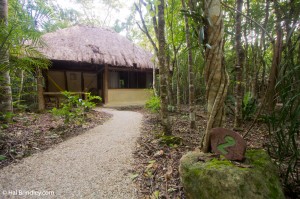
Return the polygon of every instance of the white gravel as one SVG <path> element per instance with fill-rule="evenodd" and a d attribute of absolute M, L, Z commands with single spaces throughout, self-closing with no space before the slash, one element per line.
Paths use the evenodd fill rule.
<path fill-rule="evenodd" d="M 85 198 L 108 199 L 112 198 L 121 199 L 125 199 L 136 198 L 136 192 L 130 177 L 131 164 L 133 160 L 132 153 L 136 144 L 136 139 L 139 135 L 139 131 L 142 119 L 142 114 L 136 112 L 126 111 L 119 111 L 108 109 L 100 109 L 106 112 L 113 114 L 113 118 L 102 125 L 95 128 L 86 133 L 73 138 L 45 151 L 24 159 L 21 163 L 15 165 L 11 165 L 0 170 L 0 198 L 53 198 L 58 199 Z M 36 196 L 40 194 L 44 196 Z"/>

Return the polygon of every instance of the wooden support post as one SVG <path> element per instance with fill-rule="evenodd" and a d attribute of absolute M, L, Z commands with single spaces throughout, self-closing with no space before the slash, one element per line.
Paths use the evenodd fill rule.
<path fill-rule="evenodd" d="M 64 76 L 65 90 L 68 91 L 69 91 L 68 86 L 68 78 L 67 73 L 68 72 L 64 71 Z"/>
<path fill-rule="evenodd" d="M 109 103 L 108 102 L 108 91 L 109 75 L 108 64 L 105 64 L 104 68 L 103 77 L 103 95 L 104 99 L 103 99 L 105 104 Z"/>
<path fill-rule="evenodd" d="M 99 68 L 98 70 L 99 66 L 100 65 L 96 66 L 96 80 L 97 84 L 96 82 L 97 86 L 96 85 L 97 92 L 97 96 L 99 96 L 100 95 L 99 90 Z"/>
<path fill-rule="evenodd" d="M 81 92 L 88 92 L 88 90 L 86 90 L 84 86 L 85 86 L 84 83 L 84 79 L 83 72 L 81 72 Z M 85 94 L 81 95 L 81 98 L 86 100 L 87 99 Z"/>
<path fill-rule="evenodd" d="M 137 82 L 136 88 L 139 88 L 139 72 L 136 72 L 136 76 Z"/>
<path fill-rule="evenodd" d="M 48 74 L 49 74 L 47 70 L 43 70 L 42 72 L 43 78 L 44 76 L 45 87 L 45 91 L 48 92 L 49 90 L 49 83 Z"/>
<path fill-rule="evenodd" d="M 127 88 L 131 87 L 130 86 L 130 82 L 131 84 L 130 80 L 129 71 L 127 71 L 127 79 L 128 83 Z"/>
<path fill-rule="evenodd" d="M 44 111 L 45 109 L 45 101 L 43 93 L 44 92 L 43 83 L 43 77 L 42 72 L 40 68 L 38 68 L 36 69 L 37 73 L 37 77 L 36 82 L 37 80 L 37 85 L 38 101 L 38 110 L 40 111 Z"/>

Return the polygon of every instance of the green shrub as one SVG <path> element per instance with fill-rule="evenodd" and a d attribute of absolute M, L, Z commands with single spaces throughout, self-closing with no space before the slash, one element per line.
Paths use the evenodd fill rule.
<path fill-rule="evenodd" d="M 101 97 L 97 96 L 93 96 L 88 93 L 87 97 L 88 98 L 84 100 L 79 98 L 80 97 L 76 95 L 72 95 L 70 92 L 64 91 L 62 93 L 66 99 L 62 104 L 61 102 L 61 108 L 57 109 L 58 108 L 54 108 L 50 111 L 53 115 L 62 117 L 63 118 L 65 123 L 82 123 L 85 121 L 86 117 L 86 113 L 90 111 L 92 108 L 96 106 L 95 100 L 102 101 Z"/>
<path fill-rule="evenodd" d="M 146 102 L 145 106 L 147 109 L 153 112 L 158 112 L 160 109 L 160 98 L 157 96 L 153 96 Z"/>
<path fill-rule="evenodd" d="M 290 59 L 284 61 L 280 67 L 278 82 L 277 81 L 276 90 L 277 96 L 276 101 L 282 103 L 282 105 L 278 107 L 271 113 L 264 118 L 268 125 L 269 131 L 268 141 L 267 144 L 270 155 L 276 162 L 281 173 L 283 185 L 289 198 L 298 198 L 300 194 L 299 184 L 300 180 L 300 173 L 299 169 L 300 161 L 300 144 L 299 140 L 300 134 L 300 83 L 299 79 L 300 69 L 300 62 L 294 65 L 294 54 L 288 54 L 293 52 L 288 50 L 286 57 Z"/>
<path fill-rule="evenodd" d="M 255 98 L 253 98 L 250 92 L 247 92 L 244 96 L 242 103 L 242 114 L 243 120 L 247 120 L 251 119 L 255 112 L 257 107 Z"/>
<path fill-rule="evenodd" d="M 15 115 L 13 112 L 8 112 L 4 113 L 0 112 L 0 121 L 4 121 L 10 123 L 8 122 L 12 122 L 12 120 Z"/>
<path fill-rule="evenodd" d="M 182 144 L 182 138 L 180 137 L 172 136 L 162 135 L 159 140 L 159 143 L 163 145 L 166 145 L 170 147 L 177 147 L 177 146 Z"/>

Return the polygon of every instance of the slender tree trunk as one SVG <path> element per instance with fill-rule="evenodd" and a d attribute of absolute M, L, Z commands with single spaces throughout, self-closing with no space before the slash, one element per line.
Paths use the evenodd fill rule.
<path fill-rule="evenodd" d="M 269 19 L 269 14 L 270 0 L 266 0 L 265 14 L 265 18 L 264 22 L 263 27 L 266 31 L 267 28 L 267 26 Z M 264 61 L 262 57 L 262 59 L 263 64 L 262 67 L 263 67 L 262 70 L 262 75 L 261 79 L 262 79 L 261 85 L 261 89 L 260 89 L 262 93 L 264 92 L 265 84 L 266 67 L 266 63 Z M 262 51 L 263 49 L 263 53 L 264 55 L 266 50 L 265 37 L 265 31 L 262 31 L 261 40 L 260 44 L 261 46 Z"/>
<path fill-rule="evenodd" d="M 298 50 L 297 63 L 297 65 L 300 65 L 300 43 L 299 41 Z M 300 71 L 298 68 L 298 78 L 300 75 Z M 300 84 L 297 85 L 299 90 L 300 90 Z M 295 81 L 296 81 L 296 80 L 295 79 Z M 299 98 L 299 100 L 300 100 L 300 99 Z"/>
<path fill-rule="evenodd" d="M 168 87 L 167 83 L 168 79 L 168 72 L 169 70 L 166 65 L 166 54 L 165 27 L 164 10 L 165 4 L 164 0 L 160 0 L 160 4 L 157 6 L 158 10 L 157 15 L 152 16 L 152 21 L 156 38 L 158 42 L 158 47 L 149 33 L 149 32 L 142 14 L 141 4 L 146 5 L 150 5 L 150 10 L 155 13 L 152 3 L 150 2 L 147 4 L 143 1 L 139 1 L 139 5 L 135 3 L 136 10 L 138 11 L 140 18 L 142 22 L 142 27 L 138 22 L 137 24 L 141 30 L 145 33 L 153 47 L 157 55 L 159 63 L 159 70 L 160 92 L 161 104 L 160 115 L 161 119 L 163 128 L 166 135 L 171 135 L 171 130 L 170 123 L 168 115 Z"/>
<path fill-rule="evenodd" d="M 180 86 L 180 70 L 179 66 L 177 62 L 177 61 L 176 59 L 176 63 L 177 75 L 176 73 L 177 77 L 177 83 L 176 81 L 177 92 L 177 111 L 180 111 L 181 109 L 181 100 L 180 95 L 181 97 Z"/>
<path fill-rule="evenodd" d="M 245 21 L 246 21 L 244 25 L 244 39 L 245 43 L 244 54 L 245 59 L 244 64 L 244 71 L 245 78 L 244 76 L 245 82 L 244 90 L 249 91 L 251 86 L 250 85 L 250 75 L 249 75 L 251 70 L 250 69 L 250 62 L 248 54 L 249 54 L 249 45 L 248 40 L 249 28 L 251 31 L 252 27 L 252 21 L 250 21 L 247 17 L 250 17 L 250 4 L 249 0 L 247 0 L 246 3 L 246 17 Z"/>
<path fill-rule="evenodd" d="M 38 101 L 38 110 L 40 111 L 44 111 L 45 109 L 45 101 L 43 93 L 44 92 L 43 83 L 43 77 L 42 72 L 40 68 L 38 68 L 36 69 L 37 73 L 37 85 Z"/>
<path fill-rule="evenodd" d="M 12 94 L 11 87 L 9 69 L 8 71 L 9 63 L 9 54 L 6 48 L 4 47 L 0 49 L 0 61 L 1 59 L 0 65 L 2 65 L 5 69 L 1 71 L 0 72 L 0 112 L 2 113 L 13 112 L 12 99 Z M 8 7 L 7 0 L 0 0 L 0 23 L 7 23 L 8 11 Z"/>
<path fill-rule="evenodd" d="M 175 72 L 176 72 L 176 110 L 179 111 L 180 111 L 181 107 L 180 94 L 181 96 L 180 89 L 180 69 L 178 64 L 177 55 L 177 51 L 175 47 L 173 48 L 174 50 L 174 59 L 172 60 L 173 70 Z M 174 91 L 175 89 L 175 88 L 173 89 Z"/>
<path fill-rule="evenodd" d="M 258 68 L 255 72 L 254 86 L 253 87 L 255 92 L 254 93 L 253 91 L 254 95 L 252 95 L 254 99 L 258 99 L 259 93 L 259 74 L 260 72 Z"/>
<path fill-rule="evenodd" d="M 159 69 L 160 70 L 159 74 L 160 80 L 160 86 L 161 106 L 161 111 L 160 111 L 163 128 L 166 135 L 170 135 L 171 134 L 170 123 L 168 115 L 168 108 L 167 110 L 168 102 L 167 84 L 168 74 L 168 69 L 166 65 L 166 59 L 165 61 L 166 56 L 166 52 L 165 48 L 166 48 L 165 33 L 165 29 L 164 8 L 165 4 L 164 0 L 160 0 L 160 4 L 158 6 L 158 42 L 159 46 L 158 49 Z"/>
<path fill-rule="evenodd" d="M 20 77 L 19 75 L 20 81 L 19 89 L 18 92 L 17 103 L 19 106 L 22 98 L 22 94 L 24 85 L 24 70 L 21 70 L 20 73 Z"/>
<path fill-rule="evenodd" d="M 191 45 L 190 34 L 189 21 L 187 16 L 185 14 L 184 18 L 185 22 L 185 31 L 186 41 L 188 52 L 188 74 L 189 92 L 189 109 L 190 125 L 190 129 L 191 133 L 195 128 L 196 130 L 195 117 L 195 97 L 194 80 L 193 61 Z M 186 10 L 186 6 L 184 0 L 181 0 L 183 9 Z"/>
<path fill-rule="evenodd" d="M 267 102 L 268 106 L 267 107 L 269 112 L 273 111 L 276 103 L 276 89 L 275 87 L 277 82 L 279 70 L 280 62 L 281 62 L 282 44 L 282 30 L 280 29 L 281 30 L 277 30 L 277 38 L 275 46 L 273 52 L 272 64 L 270 73 L 269 78 L 268 88 L 267 95 Z"/>
<path fill-rule="evenodd" d="M 259 98 L 258 97 L 258 76 L 260 68 L 259 69 L 260 60 L 259 55 L 261 52 L 258 45 L 258 36 L 256 35 L 254 44 L 252 44 L 252 54 L 253 64 L 251 75 L 251 96 L 255 99 Z"/>
<path fill-rule="evenodd" d="M 253 61 L 253 66 L 251 76 L 251 96 L 255 99 L 259 98 L 258 97 L 258 91 L 259 93 L 258 84 L 258 76 L 260 68 L 260 59 L 258 53 L 261 53 L 260 49 L 258 47 L 256 43 L 253 49 L 257 52 L 253 52 L 253 57 L 251 58 L 255 61 Z"/>
<path fill-rule="evenodd" d="M 166 63 L 168 70 L 167 88 L 169 89 L 167 89 L 168 95 L 168 105 L 173 106 L 174 106 L 173 94 L 172 85 L 173 84 L 172 79 L 173 79 L 172 76 L 172 72 L 171 65 L 170 56 L 168 53 L 166 61 L 168 63 Z"/>
<path fill-rule="evenodd" d="M 168 72 L 168 83 L 167 81 L 168 87 L 168 106 L 169 104 L 172 108 L 174 105 L 174 99 L 173 95 L 174 97 L 173 90 L 173 73 L 170 69 Z"/>
<path fill-rule="evenodd" d="M 242 46 L 242 40 L 241 42 L 242 32 L 242 18 L 241 11 L 242 13 L 243 0 L 237 0 L 236 4 L 237 4 L 236 21 L 236 39 L 235 37 L 236 43 L 236 54 L 237 56 L 235 69 L 236 75 L 236 81 L 235 92 L 236 96 L 235 113 L 235 118 L 234 125 L 237 130 L 241 127 L 242 117 L 242 109 L 243 89 L 243 75 L 244 55 L 244 50 Z"/>
<path fill-rule="evenodd" d="M 154 62 L 153 68 L 153 72 L 152 70 L 153 74 L 153 83 L 152 81 L 153 85 L 153 90 L 154 96 L 157 96 L 156 83 L 156 66 Z"/>
<path fill-rule="evenodd" d="M 280 64 L 282 55 L 283 34 L 283 32 L 281 27 L 280 20 L 279 16 L 280 16 L 278 9 L 275 4 L 275 13 L 277 18 L 276 27 L 276 32 L 277 38 L 275 44 L 273 48 L 273 53 L 272 64 L 270 73 L 269 77 L 267 95 L 267 106 L 268 112 L 272 112 L 274 110 L 276 103 L 276 85 L 278 77 Z"/>
<path fill-rule="evenodd" d="M 7 71 L 0 71 L 0 112 L 2 113 L 13 112 L 12 99 L 12 93 L 11 89 L 10 76 L 9 71 L 5 70 Z M 5 64 L 3 65 L 9 64 L 8 57 L 6 54 L 3 60 L 6 60 L 0 65 Z"/>
<path fill-rule="evenodd" d="M 208 43 L 206 44 L 205 61 L 205 74 L 206 90 L 207 104 L 208 118 L 206 130 L 204 136 L 202 140 L 201 147 L 203 152 L 210 152 L 210 132 L 211 128 L 218 127 L 222 126 L 223 118 L 225 111 L 224 102 L 227 94 L 228 86 L 228 75 L 226 71 L 225 67 L 223 63 L 223 36 L 224 34 L 223 17 L 220 0 L 207 0 L 205 3 L 205 12 L 206 18 L 210 20 L 210 24 L 206 28 L 207 33 L 208 37 Z"/>

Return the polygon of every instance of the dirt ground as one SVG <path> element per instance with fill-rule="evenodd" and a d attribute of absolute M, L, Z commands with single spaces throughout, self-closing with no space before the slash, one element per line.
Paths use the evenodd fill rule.
<path fill-rule="evenodd" d="M 130 111 L 118 111 L 113 109 L 101 108 L 95 110 L 111 114 L 112 118 L 107 121 L 102 125 L 98 125 L 94 128 L 84 133 L 56 145 L 47 150 L 24 159 L 20 163 L 8 166 L 3 168 L 0 173 L 0 197 L 10 198 L 9 190 L 16 190 L 21 191 L 26 198 L 36 198 L 34 197 L 26 197 L 26 192 L 33 190 L 37 192 L 43 193 L 42 198 L 48 199 L 65 198 L 72 199 L 85 198 L 130 199 L 136 198 L 136 189 L 131 179 L 132 167 L 134 159 L 133 154 L 136 144 L 136 140 L 139 136 L 143 117 L 141 113 Z"/>
<path fill-rule="evenodd" d="M 92 111 L 87 114 L 87 121 L 83 124 L 64 124 L 63 120 L 64 119 L 52 116 L 49 112 L 39 114 L 27 112 L 16 114 L 12 123 L 8 125 L 0 124 L 0 156 L 5 158 L 0 161 L 0 169 L 14 162 L 18 162 L 23 158 L 29 156 L 34 153 L 45 150 L 71 137 L 81 134 L 94 127 L 102 124 L 112 116 L 107 113 L 95 111 Z"/>
<path fill-rule="evenodd" d="M 141 136 L 138 140 L 138 146 L 134 154 L 136 158 L 135 167 L 136 174 L 133 176 L 139 191 L 139 198 L 173 198 L 184 199 L 185 197 L 182 187 L 180 183 L 178 168 L 179 168 L 179 161 L 182 156 L 188 152 L 198 148 L 202 135 L 200 132 L 204 132 L 207 120 L 206 113 L 203 108 L 197 108 L 196 117 L 197 132 L 189 133 L 189 119 L 187 107 L 183 107 L 180 113 L 172 113 L 171 119 L 172 121 L 172 131 L 174 136 L 181 138 L 178 140 L 172 140 L 178 143 L 176 144 L 165 143 L 162 137 L 162 128 L 159 123 L 158 114 L 148 113 L 150 112 L 144 113 L 144 121 L 143 128 L 141 132 Z M 247 148 L 252 149 L 263 148 L 267 149 L 267 145 L 266 141 L 268 136 L 268 128 L 263 122 L 257 122 L 245 140 L 247 141 Z M 225 124 L 225 128 L 233 129 L 233 116 L 228 115 Z M 240 133 L 243 135 L 252 123 L 252 121 L 246 121 L 243 125 Z M 296 198 L 294 197 L 289 197 L 287 192 L 287 198 Z"/>
<path fill-rule="evenodd" d="M 129 108 L 119 108 L 119 110 L 128 110 L 140 112 L 144 114 L 144 118 L 141 131 L 141 135 L 138 139 L 136 149 L 134 153 L 135 161 L 131 176 L 137 187 L 138 193 L 138 198 L 185 198 L 182 187 L 180 183 L 178 169 L 180 158 L 186 153 L 198 147 L 202 136 L 199 132 L 204 132 L 207 120 L 204 108 L 198 107 L 196 112 L 197 132 L 189 133 L 188 111 L 187 107 L 183 107 L 180 112 L 171 113 L 172 129 L 173 135 L 177 138 L 166 142 L 162 137 L 162 129 L 159 123 L 158 114 L 150 113 L 139 107 L 131 107 Z M 17 114 L 14 118 L 14 122 L 7 126 L 0 123 L 0 157 L 5 155 L 6 159 L 0 161 L 0 168 L 8 165 L 32 154 L 49 148 L 56 144 L 76 135 L 81 134 L 94 127 L 107 121 L 112 116 L 105 113 L 93 111 L 88 116 L 88 122 L 81 125 L 64 125 L 63 120 L 52 116 L 50 113 L 39 114 L 31 113 L 25 113 Z M 263 148 L 267 149 L 268 131 L 267 126 L 258 120 L 246 139 L 248 148 Z M 234 120 L 232 115 L 226 117 L 225 128 L 232 129 Z M 247 120 L 242 127 L 242 134 L 248 129 L 252 122 Z M 287 192 L 287 198 L 298 198 L 296 197 L 289 197 Z M 299 185 L 297 190 L 300 190 Z"/>

